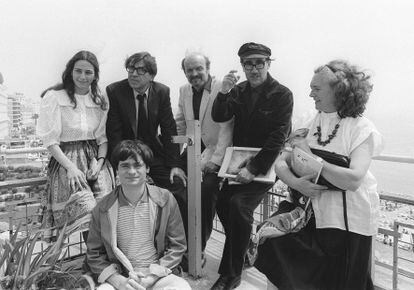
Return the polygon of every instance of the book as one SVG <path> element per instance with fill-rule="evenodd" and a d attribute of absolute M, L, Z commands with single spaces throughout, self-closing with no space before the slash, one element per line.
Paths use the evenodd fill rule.
<path fill-rule="evenodd" d="M 322 158 L 313 156 L 297 146 L 293 148 L 292 153 L 291 165 L 293 170 L 295 174 L 301 177 L 307 175 L 315 175 L 314 183 L 317 183 L 323 167 L 323 162 Z"/>

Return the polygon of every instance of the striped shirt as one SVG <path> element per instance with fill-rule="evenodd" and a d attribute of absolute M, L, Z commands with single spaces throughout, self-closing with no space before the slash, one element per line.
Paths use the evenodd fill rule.
<path fill-rule="evenodd" d="M 150 224 L 149 202 L 148 201 L 147 192 L 145 192 L 143 197 L 135 206 L 127 200 L 123 192 L 120 193 L 119 200 L 117 232 L 117 242 L 120 249 L 126 256 L 131 263 L 135 271 L 142 271 L 143 268 L 148 268 L 150 264 L 158 262 L 157 252 L 155 248 L 152 236 Z"/>

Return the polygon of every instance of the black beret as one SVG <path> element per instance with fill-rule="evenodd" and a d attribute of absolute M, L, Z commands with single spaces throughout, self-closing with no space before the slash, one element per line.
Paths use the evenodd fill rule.
<path fill-rule="evenodd" d="M 267 57 L 270 57 L 271 53 L 271 49 L 264 45 L 252 42 L 248 42 L 250 43 L 246 43 L 241 46 L 238 52 L 238 56 L 241 57 L 245 57 L 254 54 L 258 54 L 263 55 Z"/>

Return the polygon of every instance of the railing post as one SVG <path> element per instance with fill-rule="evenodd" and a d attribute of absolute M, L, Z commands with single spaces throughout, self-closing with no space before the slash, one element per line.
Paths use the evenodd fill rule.
<path fill-rule="evenodd" d="M 269 203 L 270 198 L 270 194 L 268 192 L 265 196 L 265 198 L 263 200 L 263 205 L 262 203 L 263 209 L 262 222 L 268 218 L 269 218 L 269 207 L 270 201 Z"/>
<path fill-rule="evenodd" d="M 200 277 L 202 273 L 201 260 L 201 178 L 201 141 L 200 124 L 198 120 L 186 120 L 187 128 L 187 136 L 181 136 L 173 137 L 173 141 L 176 143 L 187 143 L 187 173 L 188 177 L 187 184 L 187 188 L 188 222 L 188 235 L 187 239 L 188 243 L 188 252 L 189 274 L 194 277 Z"/>
<path fill-rule="evenodd" d="M 399 234 L 398 230 L 399 226 L 398 221 L 394 221 L 393 230 L 394 233 L 393 238 L 393 267 L 392 284 L 393 290 L 397 290 L 398 288 L 398 246 Z"/>

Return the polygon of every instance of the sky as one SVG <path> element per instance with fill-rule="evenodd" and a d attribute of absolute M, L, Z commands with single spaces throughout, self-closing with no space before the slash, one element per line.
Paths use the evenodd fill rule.
<path fill-rule="evenodd" d="M 140 51 L 148 51 L 157 58 L 158 74 L 155 80 L 170 86 L 172 105 L 175 109 L 178 102 L 178 88 L 187 82 L 179 64 L 187 51 L 201 51 L 211 59 L 211 74 L 221 79 L 230 70 L 237 69 L 243 80 L 243 74 L 236 51 L 243 43 L 252 41 L 262 43 L 271 48 L 273 60 L 270 70 L 271 75 L 292 90 L 295 102 L 294 115 L 299 116 L 315 108 L 309 94 L 309 84 L 315 68 L 337 58 L 345 59 L 371 72 L 374 85 L 366 114 L 389 139 L 391 146 L 411 146 L 408 153 L 414 155 L 414 136 L 402 137 L 403 131 L 414 132 L 414 100 L 412 90 L 414 78 L 414 34 L 413 1 L 355 0 L 340 1 L 336 0 L 250 0 L 211 0 L 207 1 L 187 0 L 162 1 L 120 0 L 64 1 L 60 0 L 0 0 L 0 72 L 9 91 L 23 92 L 26 97 L 37 99 L 44 89 L 58 82 L 68 60 L 79 50 L 89 50 L 96 54 L 100 63 L 101 74 L 99 83 L 102 90 L 109 84 L 128 76 L 122 64 L 127 56 Z"/>

